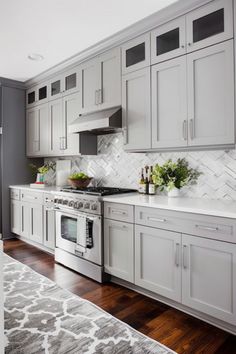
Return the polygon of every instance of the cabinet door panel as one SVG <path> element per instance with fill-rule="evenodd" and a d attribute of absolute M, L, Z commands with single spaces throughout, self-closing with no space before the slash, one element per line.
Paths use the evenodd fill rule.
<path fill-rule="evenodd" d="M 93 111 L 98 109 L 98 105 L 99 103 L 98 98 L 100 78 L 99 76 L 100 74 L 98 57 L 96 59 L 88 61 L 83 65 L 81 67 L 81 76 L 82 78 L 81 83 L 81 87 L 80 91 L 82 92 L 82 111 L 85 112 Z"/>
<path fill-rule="evenodd" d="M 122 46 L 122 74 L 126 74 L 135 71 L 149 66 L 150 64 L 150 32 L 145 34 L 131 40 L 123 45 Z"/>
<path fill-rule="evenodd" d="M 79 134 L 75 134 L 69 133 L 69 129 L 68 128 L 71 123 L 78 117 L 81 109 L 81 98 L 79 93 L 75 93 L 75 94 L 70 95 L 63 98 L 63 112 L 64 116 L 66 133 L 65 136 L 66 137 L 64 146 L 64 154 L 69 155 L 77 155 L 80 153 L 79 148 Z"/>
<path fill-rule="evenodd" d="M 134 234 L 133 225 L 131 224 L 116 221 L 105 219 L 104 222 L 104 266 L 107 273 L 111 274 L 127 281 L 134 282 Z"/>
<path fill-rule="evenodd" d="M 44 156 L 48 154 L 49 150 L 49 117 L 48 104 L 44 104 L 39 106 L 38 107 L 39 129 L 39 137 L 40 145 L 39 154 L 42 156 Z"/>
<path fill-rule="evenodd" d="M 152 64 L 167 60 L 182 55 L 186 53 L 186 48 L 185 41 L 186 43 L 185 34 L 185 17 L 183 16 L 175 20 L 169 22 L 159 27 L 151 32 L 151 49 L 152 51 L 151 56 L 151 60 Z"/>
<path fill-rule="evenodd" d="M 150 100 L 150 68 L 145 68 L 126 75 L 122 77 L 122 110 L 124 133 L 124 150 L 139 150 L 151 148 L 151 123 Z"/>
<path fill-rule="evenodd" d="M 43 207 L 42 205 L 34 204 L 29 204 L 30 210 L 30 238 L 31 240 L 39 243 L 43 243 Z"/>
<path fill-rule="evenodd" d="M 181 147 L 187 145 L 187 101 L 186 78 L 186 57 L 182 57 L 170 60 L 152 67 L 152 148 L 164 148 Z"/>
<path fill-rule="evenodd" d="M 21 210 L 20 214 L 21 220 L 21 226 L 20 235 L 26 238 L 30 238 L 30 216 L 31 211 L 29 203 L 27 203 L 21 202 Z"/>
<path fill-rule="evenodd" d="M 233 15 L 232 0 L 216 0 L 198 8 L 194 11 L 189 12 L 186 17 L 186 26 L 187 40 L 188 44 L 187 47 L 187 51 L 190 52 L 196 50 L 224 41 L 233 37 Z"/>
<path fill-rule="evenodd" d="M 183 250 L 182 295 L 183 304 L 222 320 L 235 325 L 236 323 L 236 283 L 235 279 L 236 265 L 236 245 L 212 240 L 204 239 L 188 235 L 182 235 Z"/>
<path fill-rule="evenodd" d="M 49 99 L 52 100 L 60 98 L 62 96 L 64 88 L 63 87 L 63 75 L 59 75 L 50 80 L 49 85 Z"/>
<path fill-rule="evenodd" d="M 187 55 L 188 97 L 189 139 L 189 145 L 195 146 L 206 145 L 234 144 L 234 75 L 233 52 L 233 42 L 232 40 L 195 52 L 191 54 Z"/>
<path fill-rule="evenodd" d="M 44 245 L 49 248 L 51 249 L 55 249 L 55 216 L 54 211 L 47 208 L 45 208 L 44 211 Z"/>
<path fill-rule="evenodd" d="M 74 68 L 68 71 L 64 74 L 64 79 L 63 77 L 64 82 L 63 87 L 63 96 L 74 93 L 78 91 L 79 91 L 80 85 L 81 76 L 80 78 L 79 66 Z"/>
<path fill-rule="evenodd" d="M 99 100 L 100 104 L 100 109 L 104 109 L 107 108 L 121 105 L 121 73 L 120 52 L 120 48 L 116 48 L 115 50 L 110 51 L 106 53 L 100 57 L 100 79 L 101 81 L 100 86 L 101 88 Z"/>
<path fill-rule="evenodd" d="M 181 265 L 180 256 L 181 234 L 173 232 L 136 225 L 135 228 L 135 284 L 161 295 L 176 301 L 181 301 Z"/>
<path fill-rule="evenodd" d="M 36 156 L 40 154 L 40 143 L 39 122 L 39 117 L 38 110 L 37 108 L 28 110 L 26 112 L 26 124 L 27 144 L 26 142 L 27 148 L 27 156 Z"/>
<path fill-rule="evenodd" d="M 20 235 L 21 227 L 21 205 L 20 201 L 16 200 L 11 200 L 11 231 L 16 234 L 19 235 Z"/>
<path fill-rule="evenodd" d="M 56 100 L 49 103 L 50 127 L 50 149 L 49 151 L 51 155 L 59 155 L 63 154 L 64 150 L 63 151 L 63 146 L 65 139 L 65 126 L 63 116 L 63 106 L 62 108 L 63 101 L 60 99 Z"/>

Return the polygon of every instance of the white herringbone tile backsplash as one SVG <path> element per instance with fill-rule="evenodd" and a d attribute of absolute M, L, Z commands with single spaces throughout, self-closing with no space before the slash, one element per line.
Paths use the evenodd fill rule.
<path fill-rule="evenodd" d="M 183 194 L 190 197 L 201 197 L 213 199 L 232 199 L 236 200 L 236 150 L 227 151 L 211 151 L 189 152 L 163 153 L 128 153 L 123 150 L 123 139 L 122 134 L 112 134 L 98 137 L 98 156 L 87 156 L 67 158 L 72 160 L 72 171 L 82 171 L 95 178 L 99 185 L 122 187 L 137 188 L 141 166 L 163 163 L 170 158 L 174 160 L 185 157 L 189 162 L 191 167 L 198 168 L 203 174 L 199 179 L 197 185 L 185 188 Z M 53 174 L 49 179 L 50 184 L 55 182 L 55 177 Z"/>

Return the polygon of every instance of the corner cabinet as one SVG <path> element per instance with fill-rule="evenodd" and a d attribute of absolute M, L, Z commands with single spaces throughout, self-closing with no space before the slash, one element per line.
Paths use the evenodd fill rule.
<path fill-rule="evenodd" d="M 123 120 L 124 142 L 124 150 L 146 150 L 151 148 L 151 115 L 150 98 L 151 92 L 150 71 L 150 67 L 132 72 L 122 77 L 122 114 Z"/>

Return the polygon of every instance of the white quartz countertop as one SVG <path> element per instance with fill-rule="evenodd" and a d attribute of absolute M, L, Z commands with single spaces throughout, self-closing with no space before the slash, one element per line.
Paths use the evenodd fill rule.
<path fill-rule="evenodd" d="M 45 186 L 44 188 L 40 188 L 30 187 L 30 185 L 28 184 L 24 185 L 10 185 L 9 188 L 15 188 L 27 190 L 40 192 L 45 193 L 57 192 L 61 190 L 61 187 L 51 186 Z"/>
<path fill-rule="evenodd" d="M 168 210 L 184 212 L 207 215 L 230 218 L 236 218 L 236 201 L 211 200 L 204 198 L 189 198 L 185 197 L 175 198 L 170 198 L 163 196 L 156 195 L 154 196 L 142 195 L 138 193 L 130 193 L 126 194 L 122 194 L 102 197 L 104 202 L 111 202 L 139 206 L 156 208 Z M 28 190 L 46 193 L 51 193 L 60 191 L 61 187 L 52 186 L 48 186 L 41 189 L 32 187 L 29 185 L 11 185 L 10 188 L 15 188 Z"/>
<path fill-rule="evenodd" d="M 138 206 L 157 208 L 162 209 L 174 211 L 178 211 L 192 213 L 215 216 L 220 217 L 232 218 L 236 218 L 236 201 L 211 200 L 207 199 L 199 198 L 189 198 L 185 197 L 175 198 L 167 198 L 169 197 L 155 195 L 155 196 L 142 195 L 137 193 L 130 194 L 126 194 L 109 196 L 103 197 L 103 201 L 108 202 L 120 203 Z"/>

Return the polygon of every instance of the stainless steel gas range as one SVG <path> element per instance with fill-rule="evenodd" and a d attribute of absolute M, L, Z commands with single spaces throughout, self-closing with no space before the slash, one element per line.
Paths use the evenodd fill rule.
<path fill-rule="evenodd" d="M 83 189 L 73 189 L 69 187 L 65 187 L 55 195 L 54 203 L 56 223 L 56 239 L 55 260 L 64 265 L 99 282 L 103 282 L 104 278 L 103 265 L 103 205 L 102 196 L 107 195 L 134 192 L 134 190 L 126 189 L 103 187 L 90 187 Z"/>

